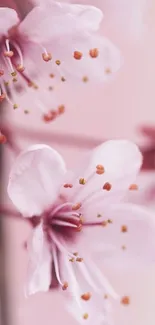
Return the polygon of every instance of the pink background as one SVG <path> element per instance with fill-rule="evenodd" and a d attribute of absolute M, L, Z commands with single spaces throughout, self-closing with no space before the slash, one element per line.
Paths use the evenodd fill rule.
<path fill-rule="evenodd" d="M 86 150 L 83 148 L 74 148 L 57 141 L 55 133 L 82 136 L 89 136 L 99 141 L 105 138 L 129 138 L 140 143 L 142 139 L 138 133 L 138 127 L 142 124 L 148 123 L 155 124 L 155 44 L 154 40 L 155 20 L 153 23 L 153 17 L 155 17 L 155 7 L 151 1 L 147 1 L 148 5 L 144 15 L 145 27 L 140 40 L 133 39 L 134 33 L 128 29 L 129 21 L 125 19 L 121 24 L 121 19 L 125 14 L 120 11 L 116 13 L 107 6 L 105 1 L 103 7 L 106 16 L 101 28 L 101 32 L 115 42 L 120 48 L 124 56 L 124 64 L 120 71 L 111 83 L 104 85 L 78 85 L 71 87 L 63 84 L 59 90 L 60 96 L 63 96 L 66 107 L 66 113 L 50 125 L 45 125 L 41 122 L 36 110 L 32 105 L 31 115 L 24 115 L 22 109 L 17 110 L 12 113 L 10 109 L 7 118 L 13 119 L 15 124 L 28 129 L 32 129 L 49 131 L 51 135 L 51 143 L 65 158 L 69 167 L 73 166 Z M 27 253 L 23 248 L 23 242 L 30 236 L 30 230 L 26 223 L 8 219 L 6 222 L 6 235 L 8 239 L 8 282 L 10 285 L 10 295 L 12 306 L 10 312 L 13 325 L 29 325 L 33 324 L 42 325 L 43 323 L 47 325 L 63 323 L 69 325 L 77 323 L 65 311 L 64 301 L 61 293 L 53 292 L 46 294 L 39 294 L 27 299 L 24 298 L 23 291 L 23 286 L 26 272 L 27 260 Z M 155 321 L 155 310 L 154 306 L 155 296 L 155 265 L 153 268 L 141 270 L 140 274 L 135 272 L 131 273 L 127 271 L 121 273 L 114 270 L 103 270 L 111 281 L 115 288 L 122 295 L 126 294 L 131 296 L 131 304 L 128 308 L 121 306 L 115 310 L 116 325 L 129 325 L 133 324 L 140 325 L 154 325 Z M 5 172 L 7 177 L 10 166 L 13 161 L 13 156 L 8 155 L 9 164 L 6 168 Z M 24 147 L 30 144 L 30 141 L 21 141 L 19 138 L 19 143 Z M 102 1 L 98 0 L 97 2 L 101 7 Z M 35 142 L 32 138 L 31 143 Z"/>

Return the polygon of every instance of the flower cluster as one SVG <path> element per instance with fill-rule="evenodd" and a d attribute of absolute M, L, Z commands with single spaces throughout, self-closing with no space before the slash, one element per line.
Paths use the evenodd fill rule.
<path fill-rule="evenodd" d="M 144 162 L 141 153 L 135 144 L 126 140 L 116 140 L 106 141 L 94 149 L 85 158 L 73 171 L 67 170 L 64 160 L 56 150 L 44 144 L 37 144 L 30 147 L 18 155 L 11 169 L 8 185 L 8 195 L 12 202 L 19 212 L 14 212 L 14 216 L 27 220 L 31 226 L 32 234 L 25 246 L 29 255 L 28 269 L 25 284 L 25 295 L 27 296 L 41 292 L 47 292 L 55 288 L 61 290 L 63 294 L 69 301 L 67 308 L 80 324 L 113 325 L 112 308 L 114 300 L 125 306 L 130 305 L 132 298 L 127 293 L 120 297 L 109 282 L 102 269 L 102 265 L 110 267 L 114 271 L 118 267 L 122 270 L 133 267 L 140 268 L 144 265 L 152 265 L 155 260 L 155 222 L 151 212 L 142 207 L 130 202 L 130 198 L 136 192 L 140 193 L 136 180 L 140 168 L 154 168 L 155 164 L 154 155 L 155 133 L 154 129 L 144 128 L 143 132 L 150 138 L 150 146 L 143 150 Z M 20 0 L 7 0 L 6 5 L 0 9 L 0 103 L 10 105 L 15 109 L 22 107 L 24 113 L 28 114 L 31 106 L 38 109 L 44 122 L 52 121 L 65 112 L 66 106 L 65 101 L 56 96 L 56 88 L 75 83 L 86 85 L 90 83 L 99 83 L 111 80 L 122 64 L 122 57 L 118 48 L 108 39 L 98 34 L 103 17 L 102 11 L 94 6 L 68 3 L 50 0 L 34 2 L 26 1 L 22 6 Z M 128 31 L 131 35 L 134 27 L 134 36 L 139 35 L 143 19 L 140 4 L 131 2 L 125 7 L 122 0 L 115 4 L 111 0 L 104 3 L 108 11 L 113 6 L 112 20 L 120 19 L 120 11 L 124 13 L 117 27 L 122 27 L 126 18 Z M 13 150 L 16 155 L 20 151 L 15 139 L 15 133 L 22 136 L 22 128 L 14 132 L 8 124 L 4 123 L 0 127 L 0 144 L 7 142 L 8 147 Z M 12 210 L 4 206 L 0 207 L 1 212 L 11 215 Z M 34 137 L 34 132 L 23 130 L 24 137 Z M 49 141 L 48 135 L 45 140 L 41 132 L 43 142 Z M 154 186 L 149 195 L 154 197 Z M 145 199 L 149 199 L 144 192 Z M 5 4 L 4 0 L 0 6 Z"/>

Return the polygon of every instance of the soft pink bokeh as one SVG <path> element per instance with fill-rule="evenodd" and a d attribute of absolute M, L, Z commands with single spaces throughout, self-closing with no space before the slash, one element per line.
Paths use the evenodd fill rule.
<path fill-rule="evenodd" d="M 141 137 L 137 134 L 137 128 L 140 124 L 155 123 L 155 62 L 154 64 L 155 50 L 154 36 L 155 26 L 154 20 L 155 12 L 155 6 L 149 0 L 144 20 L 146 24 L 146 28 L 140 40 L 133 41 L 131 37 L 125 36 L 120 27 L 116 28 L 111 23 L 114 14 L 109 8 L 105 14 L 105 19 L 102 26 L 102 32 L 112 40 L 119 46 L 124 56 L 124 65 L 111 83 L 104 85 L 84 85 L 67 88 L 67 84 L 61 86 L 60 92 L 65 96 L 66 107 L 66 113 L 52 124 L 48 125 L 43 125 L 40 121 L 35 108 L 30 115 L 24 115 L 22 110 L 15 110 L 12 115 L 10 110 L 9 112 L 8 119 L 13 119 L 16 124 L 28 128 L 48 130 L 51 135 L 51 145 L 52 143 L 52 130 L 61 133 L 89 136 L 99 139 L 120 137 L 126 137 L 133 140 L 142 141 Z M 73 325 L 77 323 L 66 313 L 61 295 L 57 292 L 46 294 L 39 294 L 28 299 L 24 299 L 23 288 L 26 272 L 27 261 L 28 257 L 26 252 L 23 248 L 23 243 L 28 237 L 30 233 L 29 227 L 23 222 L 12 220 L 6 220 L 6 235 L 9 239 L 8 244 L 8 282 L 10 285 L 12 308 L 11 309 L 11 317 L 13 325 L 42 324 L 50 325 L 51 323 Z M 150 269 L 141 270 L 141 274 L 137 272 L 129 273 L 127 269 L 122 275 L 119 270 L 103 270 L 111 281 L 115 288 L 122 295 L 131 295 L 131 306 L 127 307 L 120 306 L 115 312 L 116 316 L 116 325 L 121 324 L 129 325 L 133 324 L 140 325 L 154 325 L 155 321 L 155 312 L 154 308 L 155 294 L 155 266 Z M 54 146 L 65 158 L 69 167 L 86 151 L 84 149 L 61 145 L 61 143 L 56 144 L 54 140 Z M 29 141 L 18 141 L 23 147 L 30 144 L 30 138 Z M 9 156 L 9 165 L 13 160 L 13 156 Z M 9 166 L 6 167 L 6 180 L 9 170 Z M 97 3 L 101 5 L 102 0 Z M 35 142 L 32 138 L 31 143 Z"/>

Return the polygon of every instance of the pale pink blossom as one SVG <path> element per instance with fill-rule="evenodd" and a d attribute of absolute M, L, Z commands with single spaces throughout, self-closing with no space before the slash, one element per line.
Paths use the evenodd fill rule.
<path fill-rule="evenodd" d="M 1 46 L 0 61 L 0 101 L 7 99 L 15 109 L 19 104 L 11 100 L 15 90 L 19 91 L 28 86 L 35 92 L 49 89 L 49 85 L 52 77 L 55 83 L 59 82 L 70 81 L 77 78 L 80 82 L 93 81 L 103 81 L 118 70 L 121 64 L 121 58 L 119 50 L 107 39 L 98 35 L 97 32 L 103 17 L 102 11 L 95 7 L 91 6 L 69 4 L 50 1 L 36 6 L 27 14 L 23 20 L 19 19 L 18 14 L 14 9 L 8 8 L 0 8 L 0 42 Z M 46 106 L 43 99 L 42 106 Z"/>
<path fill-rule="evenodd" d="M 11 170 L 8 187 L 8 194 L 14 204 L 24 217 L 35 219 L 35 226 L 29 246 L 29 259 L 28 276 L 26 284 L 26 294 L 33 294 L 39 291 L 47 291 L 55 285 L 59 285 L 69 293 L 76 300 L 78 315 L 81 320 L 85 319 L 85 315 L 92 312 L 92 300 L 84 301 L 80 297 L 88 291 L 95 295 L 102 295 L 107 294 L 116 299 L 117 295 L 95 263 L 97 255 L 114 268 L 126 266 L 130 267 L 153 262 L 155 258 L 155 225 L 153 216 L 143 208 L 132 204 L 123 203 L 123 199 L 129 189 L 136 189 L 134 183 L 142 162 L 142 156 L 136 145 L 125 140 L 106 141 L 94 150 L 74 172 L 67 172 L 64 161 L 58 152 L 46 145 L 38 145 L 32 146 L 27 150 L 20 154 Z M 105 316 L 104 310 L 105 306 L 104 301 L 99 308 L 94 306 L 99 318 Z M 84 312 L 84 303 L 85 301 L 85 313 Z"/>

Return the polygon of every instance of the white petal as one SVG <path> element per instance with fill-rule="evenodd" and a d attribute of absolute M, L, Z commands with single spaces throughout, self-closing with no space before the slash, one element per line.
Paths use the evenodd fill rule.
<path fill-rule="evenodd" d="M 35 215 L 39 215 L 53 203 L 57 197 L 60 186 L 63 180 L 63 176 L 65 173 L 65 165 L 63 160 L 59 154 L 53 149 L 48 146 L 44 145 L 36 145 L 31 147 L 27 150 L 20 154 L 11 170 L 8 187 L 8 193 L 11 199 L 14 204 L 22 214 L 28 217 Z"/>
<path fill-rule="evenodd" d="M 117 268 L 122 268 L 126 266 L 129 268 L 136 267 L 143 265 L 148 265 L 155 262 L 155 225 L 154 216 L 145 208 L 141 207 L 131 204 L 124 204 L 120 205 L 112 205 L 104 211 L 101 209 L 100 211 L 106 219 L 112 220 L 112 223 L 108 224 L 104 227 L 101 226 L 100 233 L 98 229 L 98 247 L 102 253 L 102 257 L 105 262 L 110 263 L 111 266 Z M 104 247 L 108 246 L 112 248 L 109 257 L 105 256 L 104 251 Z"/>
<path fill-rule="evenodd" d="M 26 296 L 29 295 L 34 294 L 41 291 L 48 291 L 51 281 L 51 266 L 52 262 L 51 255 L 48 245 L 43 232 L 42 224 L 41 224 L 35 228 L 33 232 L 33 235 L 29 248 L 30 253 L 28 271 L 28 276 L 25 291 Z"/>
<path fill-rule="evenodd" d="M 125 140 L 112 140 L 104 143 L 96 148 L 92 153 L 88 162 L 87 168 L 83 170 L 79 176 L 86 179 L 86 183 L 84 186 L 78 185 L 76 192 L 74 196 L 75 201 L 83 201 L 93 193 L 106 196 L 109 201 L 112 194 L 111 203 L 112 203 L 114 199 L 114 195 L 118 197 L 120 196 L 120 192 L 127 190 L 129 186 L 134 182 L 138 172 L 141 166 L 142 160 L 142 156 L 137 146 L 133 143 L 129 141 Z M 104 168 L 105 172 L 101 175 L 96 174 L 96 166 L 101 164 Z M 110 191 L 106 191 L 102 189 L 105 183 L 109 182 L 112 187 Z M 93 204 L 96 202 L 94 200 Z"/>
<path fill-rule="evenodd" d="M 89 82 L 99 82 L 107 80 L 115 73 L 116 73 L 122 64 L 122 57 L 120 52 L 117 48 L 111 41 L 106 38 L 90 33 L 82 32 L 84 33 L 77 33 L 74 35 L 70 35 L 66 38 L 62 39 L 58 39 L 53 50 L 53 56 L 55 59 L 58 58 L 61 60 L 61 69 L 66 78 L 73 77 L 78 79 L 82 82 L 83 78 L 86 77 L 88 78 Z M 93 49 L 97 49 L 99 55 L 95 58 L 92 58 L 88 52 Z M 74 58 L 74 52 L 77 51 L 82 54 L 82 59 L 78 60 Z"/>
<path fill-rule="evenodd" d="M 81 32 L 85 29 L 90 30 L 97 30 L 101 21 L 103 16 L 100 10 L 92 6 L 85 6 L 79 5 L 65 4 L 53 1 L 51 1 L 45 6 L 43 5 L 36 7 L 31 11 L 20 25 L 18 30 L 23 34 L 27 35 L 30 40 L 43 43 L 48 42 L 51 38 L 55 38 L 63 36 L 66 34 L 71 34 L 80 30 Z"/>
<path fill-rule="evenodd" d="M 16 11 L 10 8 L 2 8 L 1 6 L 0 11 L 0 35 L 7 35 L 9 29 L 15 25 L 19 22 L 19 19 L 17 14 Z"/>

